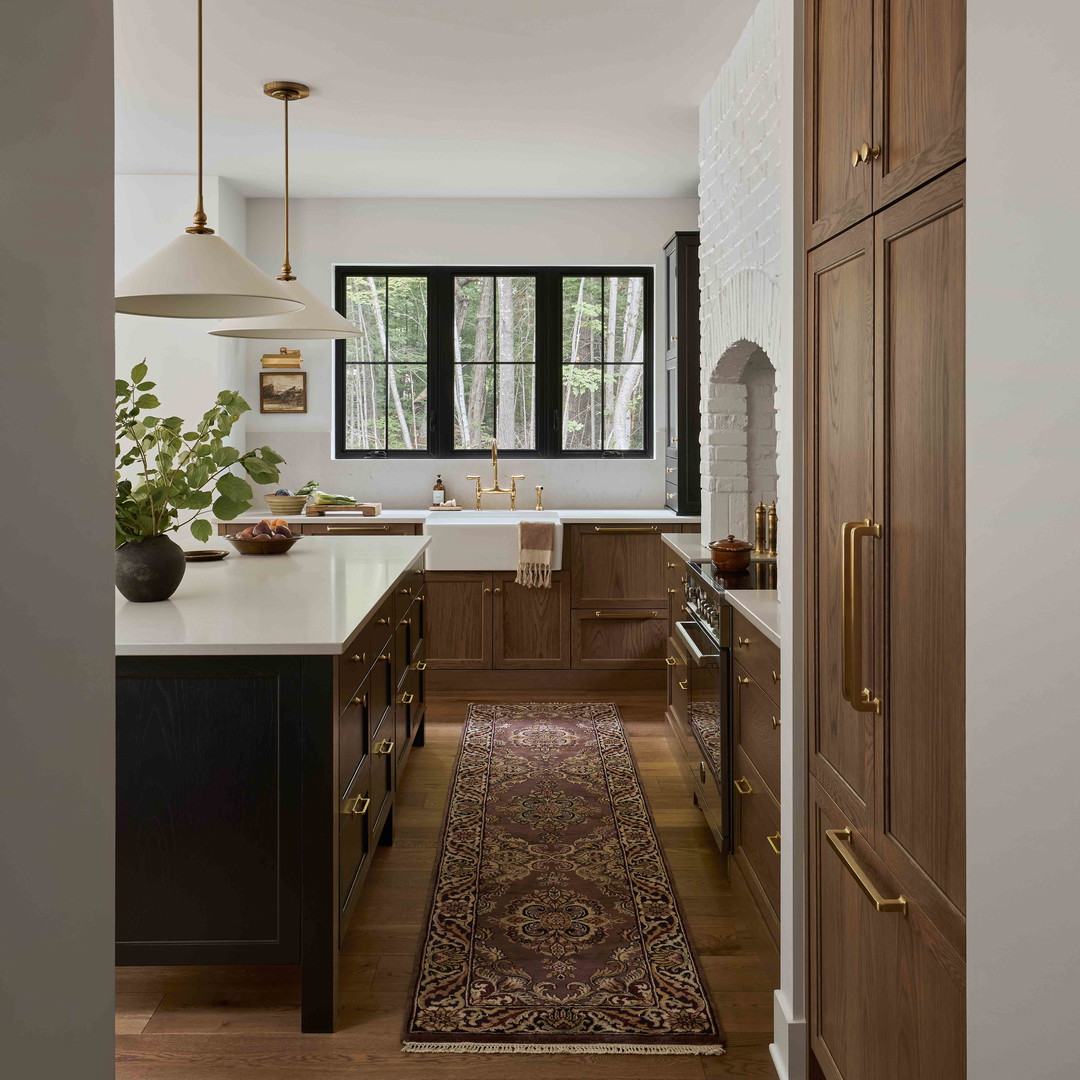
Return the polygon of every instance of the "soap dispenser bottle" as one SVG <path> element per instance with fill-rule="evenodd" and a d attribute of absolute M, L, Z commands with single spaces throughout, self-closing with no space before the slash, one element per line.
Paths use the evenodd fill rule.
<path fill-rule="evenodd" d="M 442 505 L 445 501 L 446 491 L 440 474 L 438 474 L 433 489 L 432 505 L 437 506 Z"/>

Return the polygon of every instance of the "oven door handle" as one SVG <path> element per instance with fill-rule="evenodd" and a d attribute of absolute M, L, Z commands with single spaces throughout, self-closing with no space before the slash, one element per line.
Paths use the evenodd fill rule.
<path fill-rule="evenodd" d="M 695 666 L 704 666 L 706 662 L 720 659 L 718 653 L 702 653 L 685 628 L 689 625 L 696 625 L 683 622 L 675 622 L 675 629 L 676 633 L 694 661 Z"/>

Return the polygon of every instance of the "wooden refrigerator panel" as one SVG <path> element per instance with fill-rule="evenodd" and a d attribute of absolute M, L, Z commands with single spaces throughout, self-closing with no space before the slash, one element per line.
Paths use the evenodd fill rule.
<path fill-rule="evenodd" d="M 907 890 L 918 890 L 926 878 L 958 914 L 965 907 L 965 478 L 964 170 L 959 169 L 877 216 L 877 351 L 886 386 L 883 405 L 887 453 L 883 461 L 886 511 L 883 523 L 885 598 L 885 680 L 880 723 L 882 782 L 881 851 Z"/>
<path fill-rule="evenodd" d="M 809 673 L 811 769 L 860 829 L 869 829 L 873 778 L 873 717 L 855 711 L 845 699 L 842 686 L 844 626 L 841 539 L 843 523 L 873 517 L 875 510 L 875 382 L 873 336 L 873 222 L 868 220 L 810 253 L 808 271 L 808 390 L 811 449 L 809 456 L 811 524 L 808 576 L 810 610 L 814 613 Z M 872 643 L 873 619 L 864 619 L 869 648 Z M 872 571 L 874 552 L 867 551 L 867 582 Z"/>

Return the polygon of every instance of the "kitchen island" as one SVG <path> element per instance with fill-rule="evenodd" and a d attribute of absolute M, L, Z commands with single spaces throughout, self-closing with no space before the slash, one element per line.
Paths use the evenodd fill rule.
<path fill-rule="evenodd" d="M 338 948 L 361 893 L 375 844 L 392 844 L 394 796 L 408 753 L 424 741 L 424 536 L 302 539 L 286 556 L 231 556 L 217 563 L 191 563 L 173 600 L 149 604 L 130 603 L 117 596 L 117 964 L 301 964 L 303 1032 L 330 1032 L 336 1019 Z"/>

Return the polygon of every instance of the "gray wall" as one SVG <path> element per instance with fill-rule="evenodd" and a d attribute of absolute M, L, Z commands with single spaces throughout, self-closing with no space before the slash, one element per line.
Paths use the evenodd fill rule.
<path fill-rule="evenodd" d="M 0 686 L 0 1056 L 6 1076 L 98 1080 L 112 1075 L 113 808 L 111 427 L 113 238 L 112 233 L 112 10 L 110 0 L 37 0 L 5 6 L 0 68 L 16 95 L 7 99 L 0 131 L 0 371 L 0 447 L 10 506 L 39 505 L 60 528 L 38 529 L 21 514 L 5 514 L 0 551 L 0 601 L 4 631 Z"/>
<path fill-rule="evenodd" d="M 1080 975 L 1080 714 L 1077 685 L 1080 595 L 1080 357 L 1078 173 L 1080 169 L 1080 77 L 1075 44 L 1080 37 L 1080 7 L 1065 1 L 968 0 L 968 496 L 968 753 L 969 1075 L 978 1080 L 1073 1080 L 1080 1075 L 1077 1004 Z"/>

